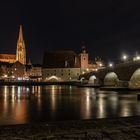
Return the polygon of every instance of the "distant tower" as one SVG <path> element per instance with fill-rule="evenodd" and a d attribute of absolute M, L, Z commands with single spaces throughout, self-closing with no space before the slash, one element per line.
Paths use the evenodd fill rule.
<path fill-rule="evenodd" d="M 84 69 L 88 68 L 88 53 L 86 52 L 85 43 L 82 43 L 82 52 L 80 54 L 80 65 L 82 69 Z"/>
<path fill-rule="evenodd" d="M 32 64 L 30 58 L 27 65 L 31 66 Z"/>
<path fill-rule="evenodd" d="M 23 64 L 25 65 L 26 63 L 26 54 L 25 45 L 24 41 L 23 36 L 22 26 L 20 25 L 19 37 L 17 42 L 17 46 L 16 57 L 16 61 L 18 61 Z"/>

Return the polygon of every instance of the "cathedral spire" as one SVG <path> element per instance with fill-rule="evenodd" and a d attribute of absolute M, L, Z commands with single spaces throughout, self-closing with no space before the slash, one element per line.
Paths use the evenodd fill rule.
<path fill-rule="evenodd" d="M 19 36 L 18 41 L 21 41 L 19 42 L 23 41 L 23 36 L 22 25 L 20 25 Z"/>
<path fill-rule="evenodd" d="M 26 52 L 25 45 L 23 37 L 22 25 L 20 25 L 19 35 L 17 43 L 17 48 L 16 57 L 16 61 L 18 61 L 23 64 L 25 65 L 26 63 Z"/>

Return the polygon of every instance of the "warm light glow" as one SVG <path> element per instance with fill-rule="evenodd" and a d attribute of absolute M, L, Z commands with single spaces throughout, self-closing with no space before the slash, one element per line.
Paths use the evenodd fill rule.
<path fill-rule="evenodd" d="M 136 59 L 139 60 L 140 60 L 140 56 L 137 56 Z"/>
<path fill-rule="evenodd" d="M 128 56 L 127 55 L 123 55 L 123 60 L 127 60 Z"/>
<path fill-rule="evenodd" d="M 104 65 L 101 63 L 98 65 L 101 67 Z"/>
<path fill-rule="evenodd" d="M 55 93 L 56 95 L 56 88 L 55 90 L 56 86 L 54 84 L 51 89 L 51 101 L 52 105 L 51 103 L 53 112 L 56 108 L 56 98 Z"/>
<path fill-rule="evenodd" d="M 12 78 L 15 78 L 15 76 L 12 76 Z"/>
<path fill-rule="evenodd" d="M 85 74 L 85 72 L 82 72 L 82 74 Z"/>
<path fill-rule="evenodd" d="M 109 67 L 113 67 L 113 63 L 109 63 Z"/>
<path fill-rule="evenodd" d="M 58 81 L 62 79 L 56 76 L 52 76 L 48 78 L 45 79 L 48 81 L 54 80 Z"/>
<path fill-rule="evenodd" d="M 4 77 L 7 78 L 9 76 L 5 74 Z"/>
<path fill-rule="evenodd" d="M 19 82 L 21 80 L 23 79 L 20 77 L 18 77 Z"/>

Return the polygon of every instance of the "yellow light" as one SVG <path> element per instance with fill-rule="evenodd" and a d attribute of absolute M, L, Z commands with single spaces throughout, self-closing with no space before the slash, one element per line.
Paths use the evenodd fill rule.
<path fill-rule="evenodd" d="M 109 67 L 113 67 L 113 64 L 111 63 L 109 63 Z"/>
<path fill-rule="evenodd" d="M 101 63 L 98 65 L 101 67 L 104 65 Z"/>
<path fill-rule="evenodd" d="M 8 77 L 5 73 L 4 77 L 7 78 Z"/>

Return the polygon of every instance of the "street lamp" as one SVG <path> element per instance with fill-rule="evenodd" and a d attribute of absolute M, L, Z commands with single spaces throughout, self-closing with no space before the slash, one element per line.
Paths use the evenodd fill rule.
<path fill-rule="evenodd" d="M 113 67 L 113 63 L 109 63 L 109 67 Z"/>
<path fill-rule="evenodd" d="M 101 67 L 104 65 L 101 63 L 98 65 Z"/>
<path fill-rule="evenodd" d="M 139 60 L 140 60 L 140 56 L 137 56 L 136 59 Z"/>
<path fill-rule="evenodd" d="M 128 56 L 127 58 L 127 55 L 123 55 L 123 59 L 124 61 L 127 60 Z"/>

